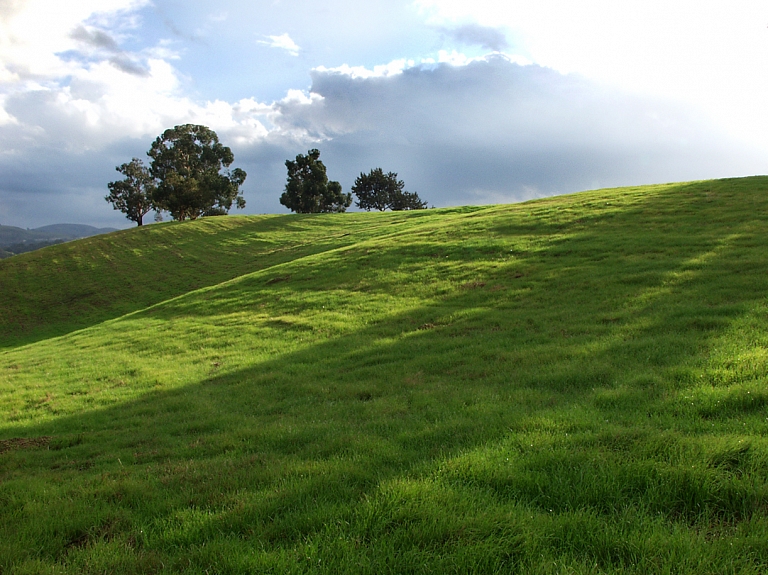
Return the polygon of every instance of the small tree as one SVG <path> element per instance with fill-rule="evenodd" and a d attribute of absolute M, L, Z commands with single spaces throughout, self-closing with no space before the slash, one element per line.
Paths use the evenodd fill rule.
<path fill-rule="evenodd" d="M 126 177 L 122 180 L 107 183 L 110 193 L 105 197 L 106 201 L 112 203 L 114 208 L 123 212 L 129 220 L 136 222 L 139 226 L 143 225 L 143 216 L 154 208 L 152 197 L 156 188 L 154 178 L 150 175 L 149 171 L 138 158 L 133 158 L 130 163 L 125 163 L 115 168 Z"/>
<path fill-rule="evenodd" d="M 368 174 L 361 173 L 350 190 L 357 196 L 356 206 L 367 211 L 374 210 L 385 211 L 389 206 L 391 195 L 397 191 L 402 189 L 405 183 L 397 180 L 397 174 L 392 172 L 384 174 L 382 168 L 375 168 Z"/>
<path fill-rule="evenodd" d="M 385 174 L 381 168 L 374 168 L 367 174 L 361 173 L 352 187 L 352 191 L 358 198 L 356 205 L 360 208 L 369 211 L 373 209 L 381 211 L 388 209 L 395 211 L 419 209 L 427 208 L 427 203 L 422 201 L 417 193 L 404 191 L 404 182 L 397 179 L 397 173 L 391 172 Z"/>
<path fill-rule="evenodd" d="M 392 196 L 390 205 L 390 209 L 394 211 L 413 210 L 426 209 L 428 206 L 427 202 L 421 200 L 416 192 L 400 191 Z"/>
<path fill-rule="evenodd" d="M 280 203 L 294 212 L 301 213 L 336 212 L 344 212 L 351 203 L 351 193 L 344 194 L 339 182 L 328 180 L 325 166 L 319 159 L 320 152 L 316 149 L 310 149 L 306 155 L 298 154 L 295 161 L 286 160 L 285 164 L 288 172 L 287 181 L 284 192 L 280 198 Z"/>
<path fill-rule="evenodd" d="M 228 170 L 235 159 L 230 148 L 222 145 L 214 131 L 202 125 L 184 124 L 167 130 L 155 140 L 147 154 L 151 159 L 150 174 L 159 181 L 152 198 L 158 209 L 167 210 L 175 220 L 195 219 L 201 216 L 227 214 L 233 203 L 240 209 L 245 208 L 245 201 L 239 189 L 247 177 L 243 169 Z"/>

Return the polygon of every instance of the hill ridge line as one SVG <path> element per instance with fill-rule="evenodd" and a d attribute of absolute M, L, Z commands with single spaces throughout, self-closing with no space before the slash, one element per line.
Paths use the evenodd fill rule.
<path fill-rule="evenodd" d="M 214 290 L 229 285 L 233 285 L 250 277 L 276 270 L 284 266 L 345 250 L 368 243 L 382 241 L 393 237 L 402 234 L 403 230 L 398 230 L 373 238 L 369 238 L 306 255 L 234 277 L 218 283 L 194 289 L 137 310 L 59 335 L 39 340 L 18 346 L 0 348 L 0 354 L 4 355 L 16 350 L 21 350 L 45 342 L 56 341 L 71 336 L 80 334 L 92 329 L 118 322 L 180 300 L 184 298 Z M 443 216 L 451 221 L 466 218 L 496 209 L 507 204 L 495 204 L 488 206 L 479 206 L 470 212 L 454 213 Z M 426 228 L 438 226 L 437 222 L 432 221 L 417 224 L 406 231 L 410 233 L 420 233 Z M 369 229 L 381 228 L 406 223 L 403 219 L 380 224 Z M 296 247 L 312 245 L 312 241 L 302 244 L 297 244 Z M 352 234 L 345 233 L 335 236 L 339 239 Z M 440 220 L 444 224 L 446 220 Z"/>
<path fill-rule="evenodd" d="M 369 243 L 382 241 L 402 233 L 397 231 L 388 234 L 351 243 L 343 246 L 339 246 L 318 252 L 301 256 L 289 261 L 281 262 L 265 268 L 242 274 L 224 281 L 192 290 L 146 307 L 100 323 L 71 333 L 76 333 L 96 326 L 118 321 L 125 318 L 148 311 L 195 294 L 205 293 L 226 286 L 235 284 L 248 278 L 299 262 L 316 258 Z M 498 204 L 468 213 L 451 214 L 455 217 L 466 217 L 488 209 L 498 208 Z M 434 226 L 435 222 L 421 224 L 408 229 L 409 233 L 422 231 L 424 227 Z M 383 227 L 403 222 L 390 222 L 376 227 Z M 336 237 L 341 238 L 351 234 L 347 233 Z M 299 245 L 311 245 L 308 243 Z"/>

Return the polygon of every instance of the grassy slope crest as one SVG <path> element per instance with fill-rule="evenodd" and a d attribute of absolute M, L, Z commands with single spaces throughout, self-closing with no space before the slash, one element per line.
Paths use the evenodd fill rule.
<path fill-rule="evenodd" d="M 214 285 L 246 273 L 353 243 L 377 234 L 385 235 L 397 233 L 405 223 L 419 221 L 423 214 L 410 218 L 388 213 L 374 222 L 360 214 L 319 218 L 301 216 L 267 216 L 208 218 L 193 222 L 162 224 L 127 230 L 50 247 L 0 262 L 0 307 L 6 311 L 0 318 L 0 348 L 59 335 L 129 313 L 202 287 Z"/>

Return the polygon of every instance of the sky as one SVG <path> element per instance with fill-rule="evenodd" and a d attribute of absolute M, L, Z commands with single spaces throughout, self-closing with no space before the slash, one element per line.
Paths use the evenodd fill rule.
<path fill-rule="evenodd" d="M 278 201 L 286 180 L 285 161 L 317 147 L 330 175 L 348 192 L 358 174 L 377 167 L 398 173 L 408 189 L 435 206 L 513 202 L 594 188 L 764 174 L 768 170 L 768 4 L 763 0 L 535 0 L 354 0 L 75 0 L 0 0 L 0 224 L 33 227 L 62 222 L 127 228 L 133 224 L 104 200 L 108 182 L 121 178 L 114 168 L 136 156 L 145 160 L 152 141 L 166 129 L 187 122 L 213 128 L 248 175 L 243 190 L 247 214 L 288 212 Z"/>

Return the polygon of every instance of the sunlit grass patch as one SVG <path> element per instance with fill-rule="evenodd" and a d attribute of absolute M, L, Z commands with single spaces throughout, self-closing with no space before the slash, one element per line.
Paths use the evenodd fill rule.
<path fill-rule="evenodd" d="M 6 314 L 0 325 L 0 571 L 12 573 L 58 572 L 195 573 L 763 573 L 768 565 L 768 394 L 768 350 L 765 177 L 589 192 L 515 205 L 391 214 L 230 218 L 160 226 L 59 246 L 2 262 L 0 276 Z"/>

